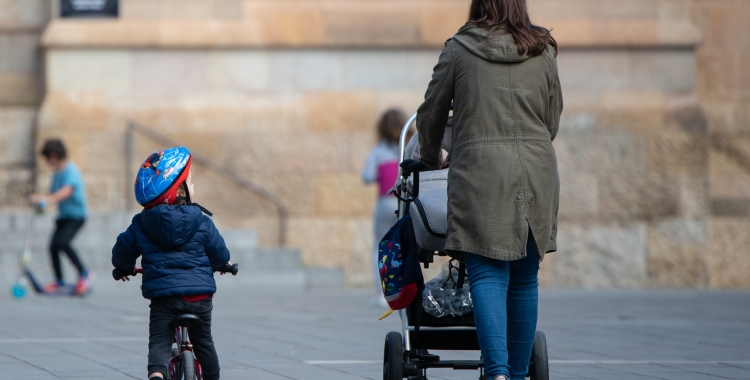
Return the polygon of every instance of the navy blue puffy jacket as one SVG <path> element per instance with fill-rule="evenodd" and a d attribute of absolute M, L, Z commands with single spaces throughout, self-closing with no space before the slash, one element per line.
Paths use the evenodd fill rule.
<path fill-rule="evenodd" d="M 143 297 L 149 299 L 162 297 L 191 296 L 216 293 L 216 285 L 213 275 L 213 269 L 223 267 L 230 259 L 230 254 L 222 237 L 209 217 L 203 214 L 198 207 L 190 205 L 159 205 L 149 209 L 145 209 L 139 214 L 135 215 L 129 228 L 118 236 L 117 241 L 112 250 L 112 263 L 114 267 L 126 272 L 133 269 L 139 256 L 142 256 L 141 264 L 143 269 L 142 290 Z"/>

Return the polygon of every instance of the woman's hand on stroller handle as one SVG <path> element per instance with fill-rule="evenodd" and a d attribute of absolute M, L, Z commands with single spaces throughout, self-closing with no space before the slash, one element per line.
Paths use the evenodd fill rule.
<path fill-rule="evenodd" d="M 425 164 L 420 161 L 415 160 L 411 159 L 406 159 L 399 164 L 402 169 L 402 177 L 407 178 L 413 173 L 428 171 L 430 170 Z"/>

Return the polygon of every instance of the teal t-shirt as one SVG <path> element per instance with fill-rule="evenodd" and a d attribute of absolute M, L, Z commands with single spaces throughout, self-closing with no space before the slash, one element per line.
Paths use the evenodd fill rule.
<path fill-rule="evenodd" d="M 86 193 L 81 173 L 78 168 L 74 163 L 69 161 L 64 168 L 53 173 L 53 176 L 50 191 L 53 193 L 65 186 L 73 186 L 73 192 L 71 196 L 58 204 L 60 219 L 83 219 L 87 216 Z"/>

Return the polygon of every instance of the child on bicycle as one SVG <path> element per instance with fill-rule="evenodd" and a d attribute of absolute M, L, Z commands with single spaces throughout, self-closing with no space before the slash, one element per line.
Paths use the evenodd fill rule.
<path fill-rule="evenodd" d="M 217 288 L 212 272 L 229 264 L 230 254 L 221 235 L 209 217 L 210 212 L 192 201 L 194 197 L 194 187 L 192 181 L 191 154 L 186 147 L 176 147 L 153 153 L 143 163 L 135 180 L 135 198 L 144 208 L 140 213 L 134 216 L 128 229 L 119 235 L 112 251 L 112 265 L 124 273 L 134 273 L 136 260 L 140 255 L 143 269 L 142 292 L 144 298 L 151 300 L 150 309 L 148 369 L 148 379 L 165 379 L 175 330 L 169 327 L 171 320 L 177 315 L 187 313 L 196 315 L 201 318 L 203 323 L 201 328 L 192 328 L 190 334 L 195 356 L 201 364 L 205 380 L 219 379 L 220 366 L 211 333 L 212 298 Z M 129 281 L 127 276 L 121 280 Z"/>

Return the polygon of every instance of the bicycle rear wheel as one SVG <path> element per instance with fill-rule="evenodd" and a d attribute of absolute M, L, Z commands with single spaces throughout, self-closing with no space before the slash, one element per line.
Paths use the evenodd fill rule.
<path fill-rule="evenodd" d="M 195 369 L 195 360 L 192 352 L 188 351 L 184 351 L 181 355 L 180 361 L 181 373 L 182 378 L 177 380 L 196 380 Z"/>

